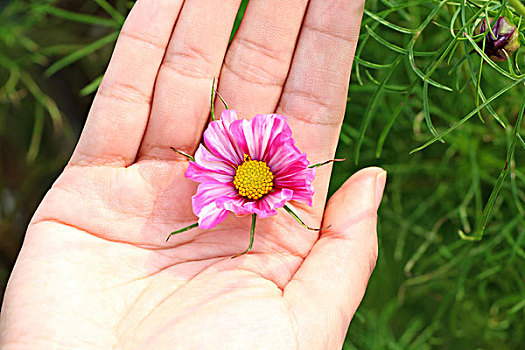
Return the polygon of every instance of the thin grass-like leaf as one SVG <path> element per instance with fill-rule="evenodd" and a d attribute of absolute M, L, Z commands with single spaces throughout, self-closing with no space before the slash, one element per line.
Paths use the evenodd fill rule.
<path fill-rule="evenodd" d="M 475 102 L 476 106 L 479 106 L 479 101 L 481 93 L 481 80 L 483 68 L 483 62 L 484 62 L 482 58 L 480 58 L 480 63 L 478 72 L 478 76 L 476 82 L 476 95 Z M 482 47 L 483 51 L 485 50 L 486 40 L 486 35 L 483 39 Z M 481 109 L 480 111 L 479 109 L 478 114 L 480 121 L 484 123 L 484 122 L 483 118 L 481 114 Z"/>
<path fill-rule="evenodd" d="M 354 61 L 366 67 L 374 69 L 383 69 L 388 68 L 392 66 L 392 63 L 386 64 L 379 64 L 367 61 L 358 57 L 356 57 L 355 56 Z"/>
<path fill-rule="evenodd" d="M 383 18 L 385 18 L 390 14 L 406 8 L 409 8 L 428 3 L 434 2 L 434 0 L 418 0 L 414 1 L 411 1 L 400 4 L 395 5 L 388 8 L 382 11 L 375 13 L 376 16 Z M 367 18 L 363 18 L 362 23 L 362 25 L 368 24 L 372 22 L 377 22 L 374 18 L 368 17 Z"/>
<path fill-rule="evenodd" d="M 408 54 L 408 49 L 406 49 L 391 43 L 386 40 L 373 31 L 374 30 L 366 25 L 365 24 L 365 29 L 369 35 L 381 44 L 395 52 L 404 54 Z M 425 52 L 415 51 L 413 52 L 414 56 L 432 56 L 436 54 L 436 52 Z"/>
<path fill-rule="evenodd" d="M 356 50 L 355 57 L 359 57 L 360 59 L 363 50 L 366 46 L 366 44 L 368 41 L 371 35 L 369 33 L 365 33 L 367 34 L 362 38 L 360 38 L 358 46 Z M 364 84 L 361 77 L 360 66 L 359 62 L 356 62 L 355 66 L 356 72 L 356 78 L 359 85 L 363 86 Z M 373 24 L 374 29 L 380 24 L 376 22 L 376 23 Z"/>
<path fill-rule="evenodd" d="M 461 7 L 459 7 L 454 13 L 454 14 L 451 19 L 450 23 L 449 30 L 452 36 L 453 37 L 457 36 L 456 35 L 454 27 L 454 25 L 461 11 Z"/>
<path fill-rule="evenodd" d="M 487 110 L 504 129 L 506 128 L 506 123 L 503 119 L 503 118 L 498 115 L 490 104 L 489 104 L 485 106 Z M 476 84 L 476 79 L 473 67 L 472 66 L 470 61 L 470 57 L 467 57 L 467 61 L 468 73 L 470 74 L 471 80 L 473 84 Z M 481 86 L 478 91 L 479 97 L 483 103 L 487 100 L 481 88 Z M 480 104 L 476 103 L 476 107 Z M 483 60 L 480 61 L 483 62 Z"/>
<path fill-rule="evenodd" d="M 81 89 L 79 93 L 81 96 L 85 96 L 89 95 L 97 90 L 99 86 L 102 81 L 104 75 L 103 74 L 93 80 L 88 84 Z"/>
<path fill-rule="evenodd" d="M 26 155 L 26 161 L 29 163 L 33 163 L 37 157 L 39 153 L 42 136 L 44 123 L 44 107 L 40 104 L 36 104 L 35 107 L 34 125 L 30 145 L 28 151 Z"/>
<path fill-rule="evenodd" d="M 240 26 L 242 19 L 244 15 L 249 1 L 247 0 L 242 0 L 241 5 L 240 3 L 239 9 L 230 35 L 229 44 L 232 41 Z"/>
<path fill-rule="evenodd" d="M 399 85 L 393 85 L 385 84 L 384 87 L 385 90 L 388 91 L 395 93 L 404 93 L 408 91 L 409 90 L 409 86 L 407 85 L 403 86 Z M 377 86 L 381 84 L 381 82 L 374 78 L 371 73 L 367 70 L 365 72 L 370 81 Z"/>
<path fill-rule="evenodd" d="M 392 29 L 401 33 L 408 34 L 413 34 L 417 32 L 417 30 L 403 27 L 397 25 L 385 20 L 385 19 L 380 17 L 369 11 L 365 9 L 364 12 L 366 15 L 372 18 L 376 21 Z"/>
<path fill-rule="evenodd" d="M 120 24 L 122 25 L 124 23 L 125 17 L 121 14 L 109 3 L 105 0 L 93 0 L 102 8 Z"/>
<path fill-rule="evenodd" d="M 74 12 L 65 10 L 48 5 L 41 5 L 34 10 L 39 11 L 72 21 L 98 26 L 104 26 L 108 27 L 119 28 L 121 24 L 113 19 L 101 18 L 96 16 Z"/>
<path fill-rule="evenodd" d="M 396 13 L 407 22 L 409 22 L 411 21 L 411 17 L 408 13 L 404 8 L 399 8 L 395 10 Z M 395 8 L 396 4 L 388 0 L 379 0 L 389 9 Z"/>
<path fill-rule="evenodd" d="M 514 155 L 510 163 L 510 170 L 511 190 L 512 194 L 516 208 L 521 216 L 525 218 L 525 210 L 523 206 L 522 202 L 519 197 L 519 190 L 516 178 L 515 170 L 516 164 L 515 158 Z"/>
<path fill-rule="evenodd" d="M 445 4 L 447 0 L 443 0 L 436 6 L 417 29 L 417 31 L 414 35 L 408 46 L 408 55 L 410 63 L 410 66 L 415 73 L 424 81 L 436 87 L 449 91 L 453 91 L 451 88 L 443 84 L 439 83 L 432 79 L 430 77 L 433 71 L 432 69 L 426 75 L 421 72 L 418 68 L 415 61 L 414 54 L 414 47 L 419 35 L 423 32 L 426 27 L 436 15 L 440 8 Z M 448 52 L 447 50 L 440 57 L 442 61 Z M 433 66 L 436 67 L 440 62 L 440 60 L 438 59 L 436 64 Z M 453 47 L 451 43 L 447 48 L 449 50 Z"/>
<path fill-rule="evenodd" d="M 440 56 L 432 64 L 430 68 L 427 72 L 422 79 L 425 80 L 430 77 L 445 58 L 449 52 L 453 49 L 463 32 L 467 27 L 471 23 L 475 20 L 476 16 L 478 16 L 482 13 L 484 8 L 482 8 L 468 21 L 462 26 L 458 32 L 449 42 L 447 46 L 443 50 L 443 46 L 440 50 Z M 413 63 L 414 59 L 413 54 L 410 53 L 410 45 L 409 48 L 409 58 Z M 415 39 L 409 44 L 412 45 L 415 43 Z M 488 7 L 488 3 L 484 5 Z"/>
<path fill-rule="evenodd" d="M 410 66 L 415 73 L 425 82 L 427 82 L 432 85 L 438 88 L 448 91 L 453 91 L 453 89 L 432 79 L 428 77 L 428 73 L 426 76 L 417 66 L 414 57 L 412 49 L 414 44 L 417 39 L 417 37 L 415 37 L 412 41 L 409 47 L 409 53 L 408 57 L 409 57 Z"/>
<path fill-rule="evenodd" d="M 506 177 L 510 169 L 510 163 L 513 158 L 516 144 L 517 144 L 519 132 L 525 109 L 525 96 L 524 96 L 520 112 L 517 119 L 516 124 L 514 128 L 512 141 L 507 153 L 505 165 L 496 182 L 482 214 L 479 225 L 471 236 L 467 235 L 460 231 L 459 234 L 462 239 L 469 240 L 481 240 L 489 220 L 490 219 L 495 202 L 500 192 Z"/>
<path fill-rule="evenodd" d="M 398 105 L 392 114 L 388 122 L 383 129 L 381 133 L 377 143 L 375 156 L 378 158 L 381 156 L 382 150 L 387 137 L 393 125 L 397 119 L 403 109 L 406 105 L 410 96 L 411 96 L 413 90 L 417 84 L 419 80 L 417 78 L 413 79 L 413 80 L 401 102 Z"/>
<path fill-rule="evenodd" d="M 56 62 L 47 69 L 44 73 L 46 77 L 50 77 L 55 73 L 67 66 L 81 59 L 105 46 L 111 43 L 115 42 L 118 36 L 119 32 L 114 32 L 101 38 L 79 50 L 63 58 Z"/>
<path fill-rule="evenodd" d="M 426 123 L 432 135 L 436 136 L 437 138 L 438 134 L 432 122 L 430 115 L 429 101 L 428 92 L 428 82 L 424 82 L 422 94 L 423 94 L 423 110 Z M 444 139 L 437 139 L 443 143 L 445 143 Z"/>
<path fill-rule="evenodd" d="M 520 142 L 520 143 L 525 150 L 525 141 L 520 134 L 519 136 L 518 134 L 518 138 Z"/>
<path fill-rule="evenodd" d="M 50 116 L 54 127 L 55 133 L 62 129 L 63 122 L 61 114 L 54 100 L 42 92 L 42 91 L 32 77 L 26 72 L 21 72 L 21 80 L 36 100 L 46 109 Z"/>
<path fill-rule="evenodd" d="M 378 86 L 370 100 L 367 106 L 360 129 L 359 134 L 354 151 L 355 164 L 358 164 L 361 146 L 368 126 L 373 118 L 373 112 L 384 87 L 394 71 L 402 60 L 403 56 L 398 55 L 394 61 L 390 69 L 385 73 L 380 82 Z"/>
<path fill-rule="evenodd" d="M 1 86 L 2 90 L 5 90 L 6 94 L 9 95 L 15 94 L 16 90 L 16 86 L 19 82 L 21 73 L 20 68 L 16 63 L 6 56 L 0 52 L 0 65 L 9 71 L 9 76 L 7 80 L 3 86 Z"/>
<path fill-rule="evenodd" d="M 474 115 L 480 110 L 503 94 L 511 89 L 515 86 L 524 81 L 525 79 L 521 79 L 516 81 L 501 90 L 493 95 L 487 100 L 482 104 L 476 108 L 463 118 L 455 124 L 448 129 L 438 135 L 425 143 L 421 146 L 411 151 L 410 154 L 417 152 L 427 147 L 439 139 L 444 137 L 453 131 L 460 126 Z"/>

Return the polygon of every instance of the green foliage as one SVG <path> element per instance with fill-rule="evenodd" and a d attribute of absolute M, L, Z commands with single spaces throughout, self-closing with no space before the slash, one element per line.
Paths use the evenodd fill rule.
<path fill-rule="evenodd" d="M 17 254 L 22 237 L 32 212 L 69 157 L 86 114 L 91 98 L 82 98 L 78 93 L 84 85 L 83 93 L 88 94 L 96 90 L 100 81 L 97 77 L 104 71 L 114 42 L 130 4 L 126 1 L 117 1 L 114 7 L 105 1 L 100 2 L 41 0 L 36 1 L 13 0 L 0 3 L 0 281 L 4 286 L 8 273 Z"/>
<path fill-rule="evenodd" d="M 379 213 L 380 258 L 364 301 L 349 329 L 344 349 L 518 349 L 525 341 L 525 189 L 524 143 L 520 129 L 525 98 L 522 48 L 505 62 L 494 63 L 483 51 L 484 38 L 474 31 L 483 18 L 505 15 L 521 30 L 523 13 L 518 0 L 369 0 L 366 5 L 348 100 L 347 116 L 342 128 L 338 157 L 352 160 L 335 165 L 331 191 L 335 190 L 352 172 L 366 165 L 377 164 L 387 169 L 389 176 L 385 198 Z M 67 161 L 108 61 L 114 41 L 132 2 L 124 0 L 63 1 L 53 0 L 13 0 L 0 7 L 0 201 L 0 278 L 6 279 L 29 218 L 45 191 Z M 236 29 L 248 2 L 244 0 L 236 24 Z"/>
<path fill-rule="evenodd" d="M 349 106 L 338 153 L 342 157 L 353 157 L 357 165 L 380 164 L 389 172 L 386 197 L 379 214 L 380 251 L 378 264 L 363 304 L 350 327 L 344 349 L 518 349 L 525 341 L 522 319 L 525 315 L 525 216 L 523 205 L 525 198 L 524 143 L 519 131 L 523 113 L 525 75 L 521 74 L 522 56 L 520 50 L 506 62 L 494 63 L 483 52 L 483 36 L 474 33 L 482 18 L 505 14 L 522 28 L 521 15 L 504 1 L 400 1 L 384 0 L 367 2 L 349 96 Z M 355 167 L 336 165 L 332 187 L 336 188 Z"/>

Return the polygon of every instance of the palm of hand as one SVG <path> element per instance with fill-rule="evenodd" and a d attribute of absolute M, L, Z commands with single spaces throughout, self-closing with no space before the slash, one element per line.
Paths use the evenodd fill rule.
<path fill-rule="evenodd" d="M 115 85 L 136 96 L 128 98 L 104 91 L 104 82 L 90 115 L 90 120 L 71 162 L 46 196 L 29 226 L 24 246 L 11 279 L 2 314 L 2 344 L 8 349 L 24 348 L 28 344 L 36 348 L 166 348 L 176 346 L 183 348 L 201 347 L 252 348 L 326 348 L 340 346 L 350 319 L 361 298 L 373 261 L 375 238 L 357 239 L 353 243 L 366 249 L 353 252 L 355 258 L 328 272 L 323 264 L 334 264 L 351 251 L 348 247 L 338 250 L 330 248 L 350 229 L 357 231 L 375 222 L 375 197 L 368 203 L 363 184 L 374 182 L 378 171 L 373 169 L 350 182 L 345 189 L 358 196 L 360 187 L 364 203 L 352 203 L 343 192 L 335 203 L 363 209 L 357 215 L 342 220 L 335 211 L 324 218 L 334 226 L 316 245 L 318 234 L 301 228 L 293 219 L 282 214 L 258 222 L 254 249 L 251 253 L 235 259 L 230 256 L 243 251 L 249 242 L 249 218 L 235 218 L 233 214 L 222 224 L 211 230 L 193 230 L 174 237 L 166 244 L 165 239 L 169 232 L 194 222 L 190 198 L 195 193 L 196 185 L 183 177 L 186 161 L 170 152 L 168 145 L 194 150 L 206 120 L 199 120 L 192 126 L 193 132 L 169 137 L 163 118 L 162 108 L 150 103 L 151 116 L 139 147 L 130 147 L 134 140 L 115 136 L 119 130 L 98 120 L 99 109 L 124 112 L 122 105 L 140 100 L 140 88 L 124 88 L 131 85 L 117 76 Z M 328 109 L 319 116 L 345 108 L 340 99 L 347 91 L 327 91 L 326 100 L 334 105 L 305 104 L 306 91 L 285 99 L 286 87 L 277 96 L 277 111 L 289 111 L 293 116 L 302 107 L 308 112 Z M 329 175 L 327 170 L 321 170 L 316 181 L 315 207 L 302 210 L 303 219 L 312 225 L 321 225 Z M 304 150 L 320 160 L 330 158 L 334 151 L 339 123 L 332 122 L 320 134 L 322 147 Z M 348 267 L 358 274 L 337 286 L 349 295 L 328 288 L 329 298 L 318 296 L 324 285 L 314 282 L 321 277 L 328 279 L 349 272 Z M 209 96 L 208 80 L 198 84 L 191 99 L 206 115 L 205 102 Z M 224 97 L 231 97 L 233 106 L 251 116 L 255 107 L 244 104 L 225 88 Z M 301 130 L 296 138 L 301 148 L 311 136 L 311 130 Z M 148 14 L 143 0 L 135 6 L 135 19 Z M 231 80 L 234 86 L 237 73 L 228 75 L 224 65 L 220 82 Z M 157 78 L 156 95 L 162 95 L 162 69 Z M 117 44 L 113 71 L 117 71 L 119 48 Z M 93 141 L 93 128 L 104 133 Z M 174 5 L 167 1 L 158 3 L 159 8 Z M 331 9 L 331 16 L 337 16 L 340 9 Z M 127 27 L 133 27 L 133 16 L 129 17 Z M 274 93 L 270 92 L 262 95 L 264 101 Z M 304 82 L 304 76 L 297 72 L 297 79 Z M 107 81 L 113 76 L 110 65 Z M 333 306 L 330 297 L 340 300 Z M 199 5 L 186 1 L 189 8 Z M 305 122 L 297 117 L 296 126 Z M 243 40 L 241 27 L 239 42 Z"/>
<path fill-rule="evenodd" d="M 265 340 L 272 344 L 277 340 L 291 346 L 295 340 L 291 316 L 282 289 L 303 260 L 304 250 L 316 237 L 300 227 L 288 232 L 282 223 L 261 221 L 257 231 L 257 247 L 260 252 L 231 260 L 232 255 L 245 249 L 248 242 L 249 221 L 231 218 L 214 231 L 194 230 L 174 237 L 166 244 L 165 238 L 172 229 L 186 225 L 187 221 L 176 220 L 176 213 L 185 213 L 188 220 L 193 220 L 189 195 L 195 191 L 195 185 L 183 178 L 183 162 L 161 163 L 147 161 L 127 168 L 95 167 L 72 167 L 65 171 L 48 194 L 30 226 L 25 251 L 17 265 L 17 269 L 30 269 L 35 276 L 25 276 L 11 282 L 21 285 L 39 307 L 30 311 L 54 329 L 59 329 L 66 334 L 78 334 L 82 337 L 64 346 L 72 348 L 88 344 L 96 349 L 108 349 L 114 346 L 124 348 L 159 348 L 153 344 L 168 346 L 174 333 L 178 345 L 197 336 L 202 344 L 221 342 L 228 344 L 240 343 L 248 346 Z M 73 301 L 61 307 L 48 303 L 50 299 Z M 52 331 L 44 329 L 40 335 L 44 340 Z M 240 326 L 246 330 L 242 333 L 237 333 Z M 200 332 L 211 328 L 214 332 Z M 17 309 L 28 306 L 16 305 Z"/>

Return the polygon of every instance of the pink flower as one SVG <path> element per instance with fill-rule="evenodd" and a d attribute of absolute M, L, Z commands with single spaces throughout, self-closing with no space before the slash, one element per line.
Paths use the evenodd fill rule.
<path fill-rule="evenodd" d="M 197 149 L 194 161 L 190 161 L 185 177 L 199 183 L 197 192 L 192 198 L 193 212 L 199 217 L 198 228 L 211 229 L 220 223 L 232 212 L 240 216 L 254 213 L 263 218 L 277 214 L 277 209 L 282 207 L 291 200 L 303 203 L 311 206 L 314 190 L 312 183 L 315 177 L 315 168 L 309 168 L 308 161 L 295 145 L 290 128 L 284 116 L 275 114 L 257 115 L 251 120 L 237 119 L 237 111 L 226 108 L 222 114 L 220 120 L 212 121 L 204 133 L 204 141 Z"/>

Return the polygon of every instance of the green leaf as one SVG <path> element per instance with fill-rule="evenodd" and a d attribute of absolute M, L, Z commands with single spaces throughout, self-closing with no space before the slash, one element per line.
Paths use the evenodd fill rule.
<path fill-rule="evenodd" d="M 417 30 L 415 29 L 411 29 L 403 27 L 397 25 L 387 21 L 384 19 L 365 9 L 364 12 L 365 14 L 373 19 L 378 22 L 392 29 L 401 33 L 408 34 L 413 34 L 417 32 Z"/>
<path fill-rule="evenodd" d="M 121 14 L 111 5 L 105 0 L 93 0 L 101 7 L 110 15 L 120 24 L 122 25 L 125 21 L 125 17 Z"/>
<path fill-rule="evenodd" d="M 505 165 L 500 174 L 494 186 L 490 196 L 484 209 L 481 217 L 480 222 L 472 236 L 468 236 L 459 230 L 459 234 L 462 239 L 469 240 L 481 240 L 483 236 L 487 224 L 491 216 L 494 205 L 508 173 L 510 169 L 510 163 L 513 158 L 516 145 L 518 140 L 519 132 L 525 109 L 525 97 L 524 95 L 520 113 L 519 114 L 514 128 L 512 141 L 507 153 Z"/>
<path fill-rule="evenodd" d="M 398 55 L 394 61 L 390 69 L 385 73 L 380 82 L 380 85 L 376 89 L 369 102 L 366 109 L 360 129 L 354 152 L 355 164 L 358 164 L 361 146 L 363 142 L 366 131 L 373 117 L 372 111 L 373 112 L 381 94 L 385 85 L 390 78 L 396 68 L 402 60 L 403 56 Z"/>
<path fill-rule="evenodd" d="M 57 133 L 62 127 L 63 123 L 62 116 L 54 100 L 42 92 L 42 91 L 34 80 L 26 71 L 21 74 L 21 80 L 28 90 L 39 103 L 46 109 L 50 116 L 53 123 L 54 129 Z"/>
<path fill-rule="evenodd" d="M 482 104 L 472 111 L 470 113 L 448 129 L 433 138 L 421 146 L 411 151 L 410 154 L 417 152 L 427 147 L 436 141 L 442 138 L 447 135 L 460 126 L 474 115 L 480 110 L 506 92 L 525 80 L 525 79 L 521 79 L 516 81 L 499 91 L 493 95 L 487 100 Z"/>
<path fill-rule="evenodd" d="M 44 123 L 44 107 L 40 104 L 35 104 L 35 110 L 34 125 L 32 134 L 31 141 L 28 151 L 26 155 L 26 161 L 29 163 L 33 163 L 37 157 L 39 153 L 42 136 Z"/>
<path fill-rule="evenodd" d="M 50 14 L 54 16 L 77 22 L 84 23 L 97 26 L 104 26 L 109 27 L 120 28 L 121 23 L 111 19 L 101 18 L 96 16 L 74 12 L 69 11 L 61 9 L 48 5 L 43 5 L 36 8 L 35 7 L 35 11 L 39 11 Z"/>
<path fill-rule="evenodd" d="M 424 115 L 427 126 L 432 134 L 437 138 L 438 134 L 433 125 L 430 115 L 429 103 L 428 92 L 428 82 L 424 82 L 423 89 L 423 107 Z M 445 142 L 442 138 L 437 139 L 443 143 Z"/>
<path fill-rule="evenodd" d="M 91 82 L 82 88 L 79 94 L 82 96 L 86 96 L 96 91 L 102 81 L 104 75 L 100 75 L 100 76 L 91 81 Z"/>
<path fill-rule="evenodd" d="M 409 53 L 408 49 L 406 49 L 391 43 L 386 40 L 373 31 L 371 28 L 366 25 L 365 24 L 365 29 L 369 35 L 381 44 L 395 52 L 401 53 L 403 54 L 407 54 Z M 435 52 L 421 52 L 415 51 L 413 52 L 414 56 L 431 56 L 435 55 L 437 51 Z"/>
<path fill-rule="evenodd" d="M 44 73 L 46 77 L 50 77 L 55 73 L 67 66 L 83 58 L 105 46 L 113 42 L 117 39 L 119 32 L 114 32 L 102 38 L 101 38 L 96 41 L 73 53 L 63 58 L 56 62 L 47 69 Z"/>

